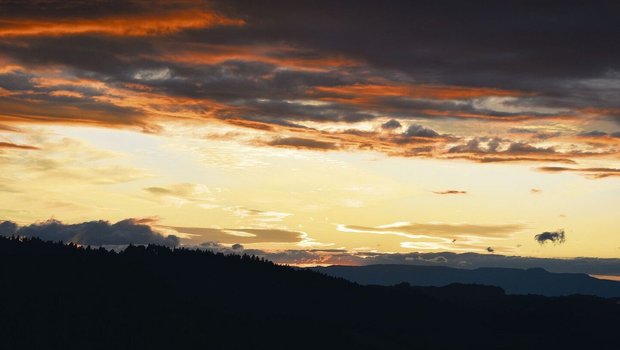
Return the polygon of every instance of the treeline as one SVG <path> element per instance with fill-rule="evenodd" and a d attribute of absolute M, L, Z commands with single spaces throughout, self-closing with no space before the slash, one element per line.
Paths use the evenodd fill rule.
<path fill-rule="evenodd" d="M 471 285 L 453 285 L 441 288 L 420 288 L 403 284 L 391 287 L 363 286 L 315 272 L 277 265 L 256 257 L 223 254 L 189 249 L 172 249 L 160 246 L 131 246 L 120 252 L 43 241 L 35 239 L 0 238 L 0 348 L 89 349 L 149 348 L 154 349 L 414 349 L 458 349 L 615 348 L 620 340 L 617 327 L 620 322 L 620 305 L 614 300 L 580 296 L 553 298 L 534 296 L 506 296 L 500 288 Z"/>

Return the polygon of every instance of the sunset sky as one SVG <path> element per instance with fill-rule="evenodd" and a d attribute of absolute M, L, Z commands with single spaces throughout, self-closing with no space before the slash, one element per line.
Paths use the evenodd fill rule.
<path fill-rule="evenodd" d="M 364 258 L 413 253 L 468 253 L 539 258 L 619 258 L 620 254 L 620 25 L 617 2 L 568 2 L 545 5 L 526 1 L 268 1 L 181 1 L 0 1 L 0 219 L 26 226 L 55 219 L 67 226 L 101 219 L 112 223 L 131 218 L 131 225 L 148 225 L 155 234 L 178 236 L 180 245 L 273 254 L 281 262 L 297 264 L 360 263 Z"/>

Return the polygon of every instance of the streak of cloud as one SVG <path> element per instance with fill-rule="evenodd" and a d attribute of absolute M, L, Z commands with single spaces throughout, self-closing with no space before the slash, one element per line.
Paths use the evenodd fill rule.
<path fill-rule="evenodd" d="M 441 195 L 453 195 L 461 194 L 465 194 L 469 193 L 467 191 L 457 190 L 447 190 L 443 191 L 433 191 L 433 193 Z"/>

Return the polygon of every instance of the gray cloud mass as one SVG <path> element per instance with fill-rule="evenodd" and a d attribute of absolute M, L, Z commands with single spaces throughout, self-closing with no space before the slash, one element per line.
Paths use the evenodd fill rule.
<path fill-rule="evenodd" d="M 66 224 L 54 219 L 23 226 L 19 226 L 13 222 L 7 221 L 0 223 L 0 236 L 10 236 L 14 235 L 31 238 L 39 238 L 43 240 L 69 242 L 83 245 L 102 246 L 119 246 L 131 244 L 156 244 L 175 248 L 180 243 L 179 238 L 173 235 L 165 236 L 155 231 L 149 226 L 136 219 L 128 219 L 112 223 L 103 220 L 91 221 L 75 224 Z"/>
<path fill-rule="evenodd" d="M 558 244 L 564 243 L 566 241 L 566 237 L 565 233 L 563 229 L 559 229 L 561 230 L 550 232 L 545 232 L 535 235 L 535 239 L 538 243 L 543 244 L 547 243 L 548 242 Z"/>

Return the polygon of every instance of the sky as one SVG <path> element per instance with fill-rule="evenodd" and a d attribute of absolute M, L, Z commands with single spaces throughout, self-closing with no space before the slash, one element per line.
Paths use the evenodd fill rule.
<path fill-rule="evenodd" d="M 445 263 L 467 266 L 486 264 L 524 266 L 547 264 L 560 270 L 620 275 L 620 46 L 619 4 L 614 1 L 475 1 L 272 1 L 267 4 L 250 1 L 0 1 L 0 222 L 0 233 L 50 237 L 82 244 L 109 245 L 152 243 L 261 254 L 279 262 L 301 265 L 372 262 Z"/>

